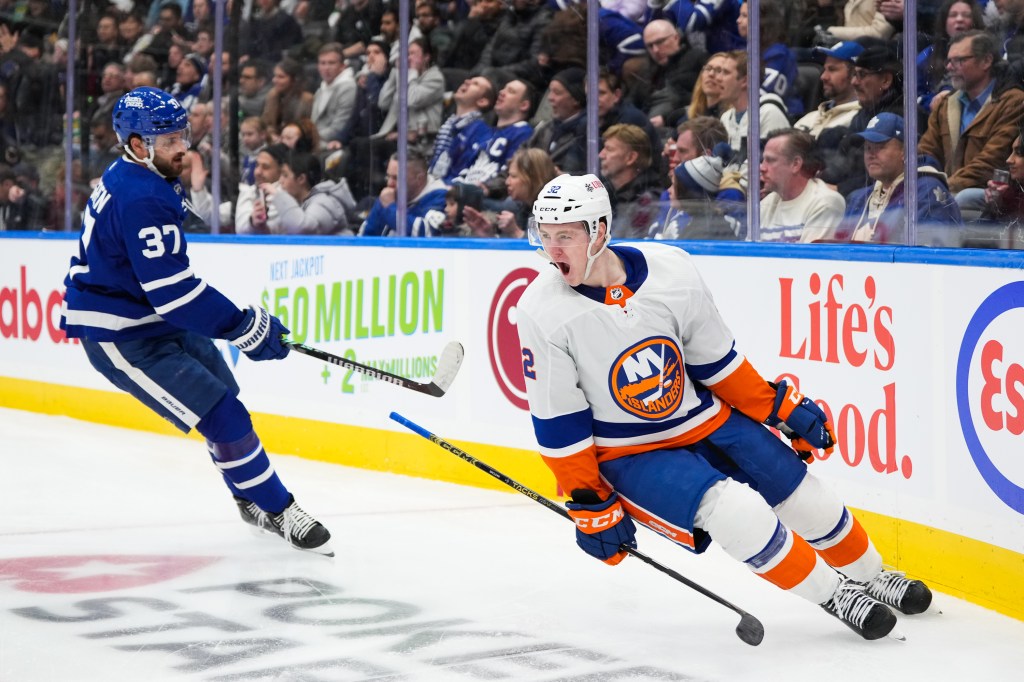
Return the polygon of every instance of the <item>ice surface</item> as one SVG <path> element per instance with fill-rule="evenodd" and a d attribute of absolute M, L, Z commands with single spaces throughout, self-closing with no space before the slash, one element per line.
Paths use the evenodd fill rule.
<path fill-rule="evenodd" d="M 750 647 L 736 638 L 737 615 L 634 559 L 609 568 L 577 550 L 569 523 L 523 496 L 330 465 L 272 453 L 276 468 L 302 505 L 330 528 L 337 557 L 332 560 L 294 550 L 272 536 L 254 536 L 239 519 L 234 505 L 199 441 L 162 436 L 0 408 L 0 679 L 4 682 L 210 680 L 524 680 L 707 680 L 864 681 L 1021 680 L 1024 669 L 1024 623 L 941 593 L 934 600 L 943 613 L 899 618 L 908 641 L 864 642 L 816 606 L 779 591 L 715 549 L 698 558 L 641 529 L 640 549 L 760 618 L 767 632 L 762 646 Z"/>

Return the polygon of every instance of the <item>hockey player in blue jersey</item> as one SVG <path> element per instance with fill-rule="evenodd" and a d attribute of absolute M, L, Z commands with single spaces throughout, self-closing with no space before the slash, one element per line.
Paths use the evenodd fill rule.
<path fill-rule="evenodd" d="M 545 185 L 534 204 L 531 237 L 555 267 L 546 269 L 527 287 L 516 309 L 528 400 L 540 452 L 562 489 L 571 492 L 569 510 L 577 525 L 577 542 L 587 553 L 613 565 L 624 559 L 623 544 L 635 546 L 634 520 L 698 553 L 714 538 L 728 554 L 771 583 L 820 605 L 866 639 L 884 637 L 896 624 L 890 606 L 909 614 L 926 610 L 932 597 L 924 583 L 882 568 L 882 558 L 850 511 L 764 423 L 795 432 L 801 448 L 834 446 L 831 427 L 820 408 L 784 383 L 770 385 L 735 348 L 735 341 L 689 255 L 677 247 L 650 241 L 608 247 L 611 206 L 607 190 L 595 175 L 562 175 Z"/>
<path fill-rule="evenodd" d="M 297 548 L 332 556 L 327 528 L 299 507 L 279 478 L 254 431 L 249 413 L 237 397 L 240 389 L 212 339 L 225 339 L 255 361 L 285 358 L 290 349 L 281 338 L 290 331 L 263 308 L 241 309 L 191 271 L 182 224 L 190 205 L 179 177 L 191 139 L 187 113 L 169 93 L 143 86 L 124 94 L 113 109 L 113 125 L 125 154 L 109 166 L 92 193 L 84 212 L 78 254 L 71 259 L 60 325 L 69 337 L 79 338 L 92 367 L 186 433 L 194 428 L 205 437 L 209 454 L 234 497 L 243 520 L 264 531 L 278 535 Z"/>

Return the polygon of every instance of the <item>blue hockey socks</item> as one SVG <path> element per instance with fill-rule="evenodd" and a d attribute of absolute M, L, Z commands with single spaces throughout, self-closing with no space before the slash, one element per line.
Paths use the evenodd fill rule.
<path fill-rule="evenodd" d="M 250 430 L 242 439 L 228 443 L 215 443 L 207 440 L 207 446 L 214 463 L 223 475 L 225 482 L 234 495 L 255 502 L 262 510 L 272 513 L 280 513 L 290 503 L 290 495 L 278 477 L 256 433 Z"/>

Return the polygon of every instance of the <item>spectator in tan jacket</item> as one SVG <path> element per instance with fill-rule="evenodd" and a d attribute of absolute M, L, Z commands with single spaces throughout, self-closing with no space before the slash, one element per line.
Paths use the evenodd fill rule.
<path fill-rule="evenodd" d="M 918 153 L 929 155 L 938 160 L 949 179 L 949 187 L 955 196 L 966 221 L 977 216 L 984 206 L 984 189 L 995 168 L 1001 168 L 1009 153 L 1024 116 L 1024 91 L 1014 83 L 1002 79 L 1001 47 L 992 35 L 982 31 L 971 31 L 952 38 L 946 64 L 955 91 L 933 108 L 925 131 L 918 145 Z"/>

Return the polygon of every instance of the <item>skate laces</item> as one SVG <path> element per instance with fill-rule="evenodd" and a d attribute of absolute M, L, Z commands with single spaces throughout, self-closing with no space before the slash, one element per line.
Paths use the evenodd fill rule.
<path fill-rule="evenodd" d="M 280 527 L 287 537 L 291 538 L 304 539 L 307 533 L 319 522 L 301 508 L 294 502 L 279 515 Z"/>
<path fill-rule="evenodd" d="M 872 597 L 865 592 L 862 586 L 854 582 L 847 580 L 839 584 L 828 604 L 836 615 L 859 628 L 863 628 L 868 615 L 876 602 Z"/>
<path fill-rule="evenodd" d="M 888 604 L 897 605 L 901 603 L 912 581 L 905 578 L 905 573 L 898 571 L 883 571 L 873 578 L 868 584 L 868 592 L 877 599 Z"/>

